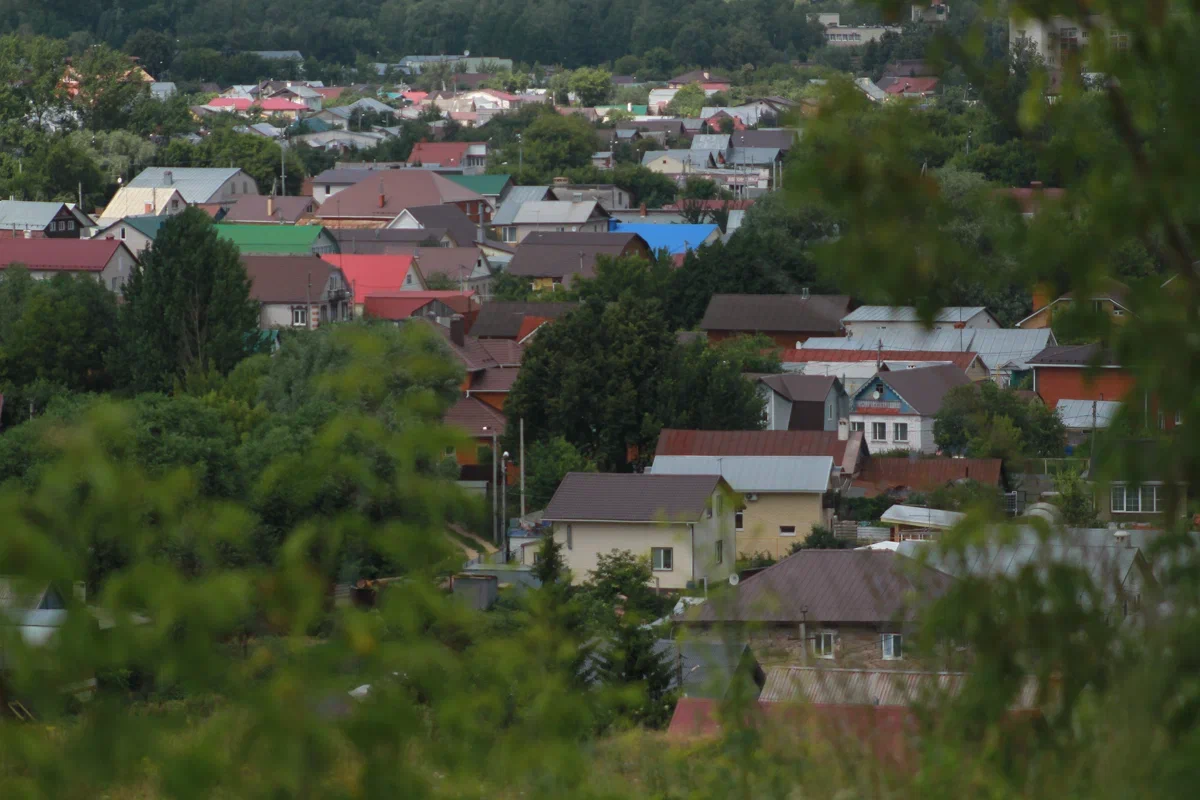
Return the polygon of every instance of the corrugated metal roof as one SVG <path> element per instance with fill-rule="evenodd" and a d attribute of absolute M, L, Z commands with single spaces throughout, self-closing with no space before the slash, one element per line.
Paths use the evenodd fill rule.
<path fill-rule="evenodd" d="M 210 201 L 226 181 L 242 171 L 238 168 L 155 167 L 147 167 L 126 185 L 132 188 L 176 188 L 188 203 L 204 203 Z M 167 181 L 167 173 L 171 173 L 169 184 Z"/>
<path fill-rule="evenodd" d="M 461 399 L 447 411 L 444 422 L 448 425 L 464 428 L 471 437 L 490 437 L 494 431 L 497 435 L 504 435 L 506 421 L 505 416 L 493 407 L 476 398 L 469 397 Z"/>
<path fill-rule="evenodd" d="M 897 504 L 887 509 L 880 518 L 882 522 L 890 524 L 922 527 L 941 530 L 951 528 L 967 517 L 962 513 L 922 507 Z"/>
<path fill-rule="evenodd" d="M 5 200 L 0 202 L 0 229 L 27 230 L 44 230 L 63 207 L 63 202 L 44 202 Z"/>
<path fill-rule="evenodd" d="M 893 489 L 914 489 L 920 491 L 930 491 L 960 480 L 972 480 L 992 486 L 999 486 L 1001 482 L 1002 459 L 930 458 L 872 458 L 854 485 L 866 485 L 881 492 Z"/>
<path fill-rule="evenodd" d="M 664 248 L 673 255 L 685 253 L 715 239 L 714 234 L 719 234 L 719 227 L 714 224 L 668 224 L 616 222 L 610 229 L 616 232 L 625 232 L 636 233 L 644 239 L 654 252 Z"/>
<path fill-rule="evenodd" d="M 812 456 L 828 455 L 840 463 L 848 442 L 839 440 L 837 431 L 711 431 L 668 429 L 664 428 L 660 433 L 656 449 L 656 456 L 676 455 L 681 456 Z"/>
<path fill-rule="evenodd" d="M 497 338 L 514 339 L 519 337 L 524 321 L 528 316 L 543 319 L 555 319 L 564 315 L 577 307 L 577 303 L 546 303 L 491 301 L 483 304 L 470 332 L 472 336 L 487 338 Z"/>
<path fill-rule="evenodd" d="M 914 323 L 922 321 L 914 307 L 875 306 L 864 305 L 842 318 L 842 322 L 868 322 L 872 321 Z M 942 323 L 968 321 L 976 315 L 987 310 L 983 307 L 943 307 L 935 315 L 932 321 Z"/>
<path fill-rule="evenodd" d="M 216 224 L 216 230 L 219 236 L 234 243 L 243 254 L 268 255 L 286 254 L 299 255 L 311 254 L 313 245 L 324 230 L 321 226 L 309 225 L 250 224 Z"/>
<path fill-rule="evenodd" d="M 794 295 L 713 294 L 699 326 L 700 330 L 711 331 L 822 333 L 841 332 L 841 319 L 849 305 L 849 298 L 844 295 Z M 835 341 L 846 341 L 840 337 Z"/>
<path fill-rule="evenodd" d="M 800 551 L 744 580 L 721 602 L 708 602 L 683 615 L 683 622 L 706 622 L 723 621 L 827 624 L 863 624 L 896 623 L 914 618 L 916 607 L 938 597 L 949 589 L 955 579 L 950 576 L 892 552 L 867 550 L 809 550 Z"/>
<path fill-rule="evenodd" d="M 186 203 L 187 199 L 176 187 L 143 188 L 127 186 L 118 190 L 99 216 L 100 220 L 114 220 L 126 217 L 159 215 L 168 210 L 173 197 L 177 202 L 181 197 Z M 147 213 L 147 205 L 152 210 Z"/>
<path fill-rule="evenodd" d="M 23 265 L 31 270 L 44 271 L 54 270 L 100 272 L 104 269 L 119 249 L 125 249 L 120 240 L 102 239 L 47 238 L 33 239 L 19 239 L 0 240 L 0 269 L 16 264 Z"/>
<path fill-rule="evenodd" d="M 731 151 L 727 163 L 733 166 L 740 166 L 745 165 L 754 166 L 769 165 L 778 160 L 781 152 L 779 148 L 765 147 L 734 147 Z"/>
<path fill-rule="evenodd" d="M 718 475 L 670 475 L 589 473 L 571 472 L 560 484 L 543 515 L 544 521 L 598 521 L 658 523 L 671 521 L 693 522 L 701 519 L 707 510 L 710 499 L 721 481 Z"/>
<path fill-rule="evenodd" d="M 964 673 L 842 669 L 826 669 L 818 667 L 781 667 L 768 668 L 766 682 L 759 699 L 768 702 L 805 702 L 817 705 L 909 706 L 959 694 L 969 676 Z M 1036 682 L 1030 681 L 1023 688 L 1010 710 L 1036 708 L 1037 691 Z"/>
<path fill-rule="evenodd" d="M 595 201 L 584 201 L 580 202 L 539 200 L 523 203 L 515 213 L 513 224 L 582 224 L 588 222 L 599 209 Z"/>
<path fill-rule="evenodd" d="M 651 473 L 658 475 L 720 475 L 738 492 L 784 492 L 823 493 L 828 489 L 834 464 L 833 458 L 827 455 L 815 456 L 681 456 L 655 455 Z"/>
<path fill-rule="evenodd" d="M 549 186 L 514 186 L 505 197 L 501 203 L 499 208 L 491 221 L 492 226 L 511 225 L 522 205 L 528 202 L 544 201 L 549 194 Z"/>
<path fill-rule="evenodd" d="M 825 402 L 834 384 L 835 378 L 828 375 L 808 375 L 795 373 L 790 374 L 768 375 L 760 377 L 759 381 L 791 402 Z"/>
<path fill-rule="evenodd" d="M 702 134 L 693 137 L 690 149 L 694 150 L 711 151 L 725 151 L 729 149 L 731 140 L 730 134 Z"/>
<path fill-rule="evenodd" d="M 1115 362 L 1110 353 L 1104 351 L 1101 345 L 1097 343 L 1080 345 L 1047 346 L 1029 361 L 1034 365 L 1087 366 L 1096 363 L 1103 365 L 1113 365 Z"/>
<path fill-rule="evenodd" d="M 859 336 L 809 338 L 800 349 L 849 350 L 874 350 L 881 345 L 885 351 L 907 351 L 976 352 L 990 371 L 1005 368 L 1027 369 L 1029 362 L 1054 341 L 1051 329 L 979 329 L 966 328 L 954 330 L 919 331 L 890 330 L 875 331 Z"/>
<path fill-rule="evenodd" d="M 1111 590 L 1114 580 L 1119 584 L 1128 575 L 1140 552 L 1137 548 L 1118 544 L 1104 545 L 1078 544 L 1074 541 L 1055 539 L 1043 542 L 1032 527 L 1024 527 L 1020 533 L 1020 538 L 1016 544 L 997 543 L 970 547 L 960 554 L 952 553 L 943 554 L 938 547 L 919 541 L 904 541 L 899 543 L 897 554 L 919 560 L 938 571 L 958 577 L 1015 576 L 1028 566 L 1042 571 L 1052 564 L 1065 564 L 1081 569 L 1102 589 Z"/>
<path fill-rule="evenodd" d="M 1094 428 L 1101 429 L 1109 427 L 1122 403 L 1114 401 L 1098 401 L 1067 399 L 1059 399 L 1055 411 L 1068 429 L 1081 429 L 1090 430 Z"/>

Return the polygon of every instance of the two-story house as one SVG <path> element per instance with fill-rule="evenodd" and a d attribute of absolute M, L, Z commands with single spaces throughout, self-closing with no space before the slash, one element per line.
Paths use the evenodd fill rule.
<path fill-rule="evenodd" d="M 29 238 L 81 238 L 82 231 L 92 225 L 91 220 L 74 205 L 57 202 L 42 202 L 6 200 L 0 202 L 0 239 Z"/>
<path fill-rule="evenodd" d="M 871 453 L 893 450 L 908 450 L 923 453 L 934 453 L 936 449 L 934 438 L 934 418 L 940 409 L 945 396 L 951 389 L 973 383 L 961 369 L 953 365 L 938 365 L 893 372 L 880 372 L 861 386 L 851 400 L 850 426 L 852 431 L 863 431 Z"/>
<path fill-rule="evenodd" d="M 878 333 L 902 331 L 917 334 L 938 331 L 965 329 L 1000 329 L 1000 324 L 985 307 L 946 307 L 939 310 L 934 316 L 929 327 L 919 318 L 916 308 L 908 307 L 876 306 L 861 306 L 840 320 L 848 336 L 862 340 L 870 340 Z"/>
<path fill-rule="evenodd" d="M 280 256 L 243 256 L 242 260 L 251 282 L 251 297 L 261 304 L 260 327 L 265 330 L 276 328 L 316 328 L 323 324 L 349 319 L 351 315 L 352 299 L 349 285 L 339 268 L 314 255 L 284 255 Z"/>
<path fill-rule="evenodd" d="M 847 417 L 849 412 L 849 398 L 839 379 L 831 376 L 787 373 L 761 376 L 758 380 L 758 390 L 765 403 L 766 430 L 813 430 L 838 431 L 838 421 Z"/>
<path fill-rule="evenodd" d="M 734 500 L 729 485 L 718 475 L 603 474 L 571 472 L 565 477 L 545 510 L 543 520 L 553 525 L 554 540 L 562 545 L 562 556 L 574 583 L 583 583 L 597 567 L 599 557 L 614 551 L 626 551 L 650 559 L 655 589 L 662 590 L 697 588 L 728 579 L 735 566 Z"/>

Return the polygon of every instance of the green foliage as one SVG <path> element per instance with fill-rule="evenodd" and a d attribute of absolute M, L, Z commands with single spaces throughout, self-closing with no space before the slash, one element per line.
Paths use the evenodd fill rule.
<path fill-rule="evenodd" d="M 634 619 L 621 619 L 610 641 L 597 651 L 596 677 L 606 688 L 618 690 L 615 711 L 631 723 L 651 728 L 663 728 L 669 720 L 674 707 L 672 688 L 677 678 L 677 665 L 673 664 L 666 653 L 655 650 L 659 632 L 652 628 L 645 628 Z"/>
<path fill-rule="evenodd" d="M 659 618 L 668 612 L 674 604 L 672 600 L 655 592 L 654 578 L 648 556 L 636 556 L 628 551 L 615 550 L 597 555 L 597 568 L 588 574 L 587 579 L 580 588 L 581 602 L 592 625 L 611 630 L 619 627 L 622 623 L 640 625 Z"/>
<path fill-rule="evenodd" d="M 85 126 L 92 130 L 109 130 L 122 127 L 127 123 L 135 102 L 150 91 L 148 85 L 131 72 L 137 68 L 125 54 L 102 45 L 98 45 L 88 49 L 81 57 L 73 60 L 72 66 L 78 81 L 78 92 L 75 98 L 76 106 L 82 114 Z"/>
<path fill-rule="evenodd" d="M 527 455 L 526 480 L 528 502 L 533 509 L 542 508 L 548 503 L 564 477 L 570 472 L 595 472 L 595 465 L 579 453 L 577 449 L 561 436 L 556 436 L 544 441 L 538 441 L 529 446 Z"/>
<path fill-rule="evenodd" d="M 794 543 L 790 550 L 790 554 L 807 549 L 848 549 L 854 546 L 853 542 L 837 538 L 831 530 L 818 524 L 814 524 L 810 532 L 803 541 Z"/>
<path fill-rule="evenodd" d="M 697 82 L 680 88 L 668 104 L 666 110 L 667 114 L 689 118 L 695 118 L 699 116 L 702 108 L 706 103 L 706 97 L 703 89 Z"/>
<path fill-rule="evenodd" d="M 113 365 L 129 385 L 140 391 L 164 390 L 190 374 L 203 374 L 212 369 L 225 374 L 251 351 L 258 332 L 259 304 L 250 297 L 250 282 L 235 245 L 219 238 L 209 216 L 191 207 L 163 224 L 153 244 L 142 254 L 141 263 L 124 286 L 119 321 L 119 345 Z"/>
<path fill-rule="evenodd" d="M 1099 527 L 1100 523 L 1095 506 L 1095 491 L 1083 478 L 1079 471 L 1067 469 L 1058 473 L 1054 478 L 1055 495 L 1050 499 L 1061 511 L 1063 524 L 1070 527 L 1087 528 Z"/>
<path fill-rule="evenodd" d="M 630 192 L 632 196 L 631 202 L 639 205 L 643 204 L 648 208 L 659 208 L 674 201 L 676 197 L 677 187 L 673 179 L 666 175 L 654 172 L 640 165 L 640 157 L 637 164 L 617 164 L 613 174 L 613 181 L 615 185 Z"/>
<path fill-rule="evenodd" d="M 592 107 L 602 104 L 610 98 L 613 90 L 612 74 L 602 69 L 581 68 L 572 72 L 568 81 L 568 86 L 571 92 L 577 96 L 581 105 L 587 107 Z"/>
<path fill-rule="evenodd" d="M 724 339 L 710 345 L 720 359 L 729 361 L 736 365 L 738 370 L 743 373 L 782 373 L 782 364 L 780 358 L 780 349 L 776 343 L 764 334 L 747 335 L 743 334 Z"/>
<path fill-rule="evenodd" d="M 982 457 L 1004 458 L 1008 462 L 1023 456 L 1060 456 L 1065 439 L 1065 429 L 1056 414 L 1039 401 L 1031 401 L 1008 389 L 1002 389 L 988 381 L 952 389 L 945 397 L 934 426 L 935 441 L 939 448 L 947 452 Z"/>
<path fill-rule="evenodd" d="M 555 540 L 552 534 L 544 537 L 542 542 L 538 549 L 538 558 L 532 569 L 532 573 L 538 580 L 543 587 L 559 583 L 570 577 L 567 573 L 562 554 L 563 545 Z"/>
<path fill-rule="evenodd" d="M 523 133 L 524 149 L 523 158 L 526 166 L 544 176 L 553 177 L 568 169 L 584 167 L 591 163 L 591 154 L 596 150 L 596 141 L 591 125 L 577 115 L 562 116 L 557 114 L 541 114 Z M 515 160 L 510 152 L 507 159 L 511 163 Z"/>
<path fill-rule="evenodd" d="M 174 47 L 170 36 L 160 30 L 141 28 L 130 35 L 126 40 L 123 48 L 126 53 L 137 58 L 141 66 L 153 77 L 159 80 L 162 74 L 170 65 L 174 57 Z"/>

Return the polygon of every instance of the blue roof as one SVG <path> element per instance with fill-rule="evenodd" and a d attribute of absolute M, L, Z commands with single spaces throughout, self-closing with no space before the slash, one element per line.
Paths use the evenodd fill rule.
<path fill-rule="evenodd" d="M 716 224 L 666 224 L 610 222 L 610 231 L 636 233 L 645 240 L 653 253 L 665 248 L 673 255 L 681 254 L 704 244 L 715 231 L 720 232 Z"/>

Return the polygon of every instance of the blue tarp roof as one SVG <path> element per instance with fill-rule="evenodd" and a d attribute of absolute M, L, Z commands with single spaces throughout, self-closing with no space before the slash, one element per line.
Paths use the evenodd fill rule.
<path fill-rule="evenodd" d="M 720 232 L 716 224 L 675 224 L 629 223 L 612 221 L 610 225 L 610 231 L 636 233 L 646 241 L 653 252 L 666 248 L 672 255 L 685 253 L 690 249 L 695 249 L 704 244 L 715 231 Z"/>

